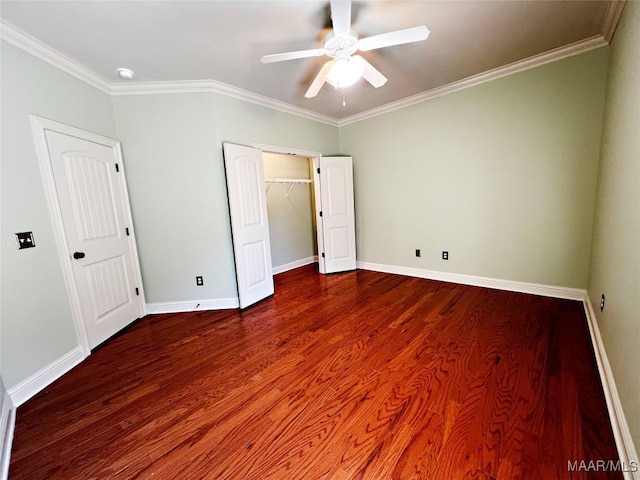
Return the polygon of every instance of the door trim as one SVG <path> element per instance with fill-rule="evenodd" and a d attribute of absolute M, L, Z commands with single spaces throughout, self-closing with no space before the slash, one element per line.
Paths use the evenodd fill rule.
<path fill-rule="evenodd" d="M 118 163 L 123 166 L 121 146 L 119 141 L 34 115 L 29 115 L 31 124 L 33 137 L 46 199 L 52 222 L 52 226 L 69 301 L 77 339 L 82 351 L 83 359 L 90 355 L 91 351 L 82 313 L 76 282 L 73 273 L 62 217 L 62 213 L 59 205 L 52 166 L 46 139 L 46 130 L 53 131 L 103 145 L 114 149 Z M 129 247 L 134 263 L 135 280 L 141 293 L 138 298 L 140 318 L 146 315 L 146 304 L 135 235 L 124 169 L 122 178 L 126 220 L 130 226 Z"/>
<path fill-rule="evenodd" d="M 257 143 L 253 143 L 251 146 L 254 148 L 260 149 L 264 152 L 280 154 L 301 156 L 309 158 L 320 157 L 323 155 L 319 152 L 300 149 L 264 144 Z"/>
<path fill-rule="evenodd" d="M 252 147 L 257 148 L 265 152 L 279 154 L 300 156 L 311 159 L 313 166 L 313 178 L 312 183 L 314 194 L 314 205 L 315 209 L 314 213 L 316 222 L 316 243 L 318 252 L 318 256 L 319 273 L 326 274 L 325 259 L 321 256 L 324 249 L 323 225 L 320 213 L 322 205 L 320 191 L 320 176 L 318 172 L 320 165 L 321 152 L 312 151 L 294 148 L 257 143 L 253 143 Z"/>

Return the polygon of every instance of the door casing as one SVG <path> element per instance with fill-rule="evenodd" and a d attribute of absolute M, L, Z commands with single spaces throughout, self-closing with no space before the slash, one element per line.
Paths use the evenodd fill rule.
<path fill-rule="evenodd" d="M 49 130 L 108 146 L 114 149 L 118 163 L 123 166 L 121 147 L 119 141 L 34 115 L 30 115 L 33 136 L 46 198 L 51 218 L 56 245 L 62 268 L 65 285 L 70 303 L 73 320 L 78 342 L 82 350 L 84 358 L 88 357 L 91 351 L 84 321 L 77 287 L 71 264 L 71 253 L 68 249 L 61 210 L 59 205 L 53 171 L 46 138 L 46 131 Z M 123 183 L 122 195 L 125 208 L 126 222 L 130 225 L 129 248 L 132 255 L 135 279 L 139 289 L 139 317 L 146 316 L 146 305 L 136 241 L 127 186 L 123 167 L 121 179 Z"/>

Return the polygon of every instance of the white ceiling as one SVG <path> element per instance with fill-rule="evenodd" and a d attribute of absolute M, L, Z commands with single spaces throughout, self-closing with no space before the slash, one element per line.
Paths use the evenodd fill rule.
<path fill-rule="evenodd" d="M 2 0 L 1 19 L 78 62 L 112 84 L 123 82 L 116 74 L 117 67 L 127 67 L 135 72 L 134 82 L 214 80 L 336 119 L 347 117 L 551 50 L 605 33 L 609 1 L 407 1 L 399 0 L 356 2 L 353 7 L 353 29 L 361 37 L 424 24 L 431 30 L 430 38 L 423 42 L 386 48 L 363 55 L 388 78 L 387 84 L 377 90 L 362 80 L 346 90 L 347 106 L 342 107 L 342 93 L 325 84 L 317 98 L 305 99 L 304 93 L 326 57 L 262 64 L 259 60 L 263 55 L 319 47 L 322 28 L 326 21 L 328 1 L 231 0 L 227 1 L 12 1 Z"/>

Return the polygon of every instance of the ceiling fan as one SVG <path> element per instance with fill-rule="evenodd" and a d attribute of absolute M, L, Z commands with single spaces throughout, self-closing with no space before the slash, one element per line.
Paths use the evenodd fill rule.
<path fill-rule="evenodd" d="M 353 55 L 357 51 L 367 51 L 397 45 L 426 40 L 430 33 L 428 28 L 423 25 L 358 39 L 351 29 L 351 0 L 331 0 L 330 4 L 333 29 L 325 38 L 323 48 L 313 49 L 266 55 L 261 58 L 261 63 L 268 63 L 326 55 L 332 58 L 323 65 L 305 94 L 306 99 L 317 96 L 325 81 L 336 88 L 343 88 L 351 85 L 362 77 L 377 89 L 387 82 L 387 78 L 372 65 L 360 55 Z"/>

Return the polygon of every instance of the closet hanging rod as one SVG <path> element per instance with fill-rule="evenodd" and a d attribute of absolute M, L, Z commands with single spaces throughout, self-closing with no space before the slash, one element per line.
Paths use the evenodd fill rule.
<path fill-rule="evenodd" d="M 307 179 L 298 179 L 276 178 L 269 179 L 265 179 L 265 183 L 267 183 L 267 192 L 269 191 L 269 187 L 273 184 L 290 184 L 289 188 L 286 193 L 284 197 L 288 198 L 291 191 L 296 184 L 311 184 L 313 180 Z"/>
<path fill-rule="evenodd" d="M 276 178 L 272 178 L 270 179 L 265 179 L 265 182 L 271 184 L 311 184 L 313 180 L 307 179 L 302 179 Z"/>

